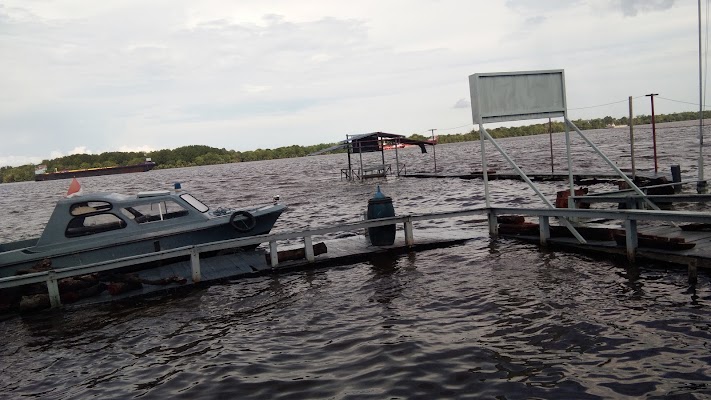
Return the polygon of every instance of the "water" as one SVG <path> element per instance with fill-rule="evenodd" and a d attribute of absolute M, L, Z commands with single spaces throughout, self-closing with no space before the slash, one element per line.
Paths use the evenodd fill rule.
<path fill-rule="evenodd" d="M 144 299 L 132 304 L 109 305 L 13 318 L 0 322 L 0 398 L 175 398 L 198 399 L 229 398 L 510 398 L 711 398 L 711 321 L 708 310 L 711 300 L 709 276 L 702 272 L 697 287 L 689 289 L 685 272 L 667 265 L 637 265 L 561 252 L 551 252 L 509 240 L 490 240 L 479 217 L 417 223 L 414 230 L 470 229 L 477 238 L 463 245 L 396 256 L 374 255 L 370 261 L 346 266 L 230 281 L 178 295 Z M 191 168 L 83 179 L 84 191 L 133 192 L 171 187 L 175 181 L 213 207 L 268 202 L 277 193 L 291 209 L 279 219 L 274 232 L 359 221 L 377 182 L 351 183 L 339 180 L 339 170 L 346 162 L 345 154 L 320 157 Z M 385 194 L 392 197 L 398 214 L 456 210 L 483 204 L 483 188 L 480 180 L 390 178 L 378 182 Z M 70 182 L 62 181 L 0 185 L 0 241 L 36 236 Z M 696 177 L 695 127 L 664 126 L 657 134 L 660 169 L 679 163 L 686 178 Z M 548 136 L 505 139 L 500 142 L 526 171 L 547 171 L 550 166 Z M 453 173 L 479 170 L 478 143 L 437 146 L 437 166 Z M 493 205 L 530 207 L 543 205 L 522 182 L 492 182 Z M 622 167 L 628 167 L 626 129 L 587 132 Z M 637 169 L 653 170 L 650 130 L 636 129 Z M 410 172 L 432 170 L 432 159 L 415 148 L 399 153 Z M 602 170 L 604 165 L 576 141 L 576 165 Z M 563 135 L 554 135 L 556 168 L 565 166 Z M 551 201 L 566 182 L 541 183 L 542 190 Z M 492 164 L 504 168 L 504 161 L 490 152 Z M 592 191 L 611 190 L 610 186 L 594 185 Z"/>

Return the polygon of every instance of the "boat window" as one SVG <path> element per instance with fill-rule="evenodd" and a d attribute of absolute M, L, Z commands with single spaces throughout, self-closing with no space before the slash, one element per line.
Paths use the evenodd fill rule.
<path fill-rule="evenodd" d="M 70 210 L 70 214 L 74 216 L 84 215 L 99 212 L 105 212 L 111 210 L 112 204 L 104 201 L 85 201 L 72 204 Z"/>
<path fill-rule="evenodd" d="M 121 229 L 126 227 L 126 222 L 114 214 L 105 213 L 107 214 L 90 215 L 82 216 L 77 216 L 71 219 L 68 225 L 65 234 L 67 238 L 91 235 L 104 232 Z"/>
<path fill-rule="evenodd" d="M 188 210 L 183 207 L 179 204 L 171 200 L 165 201 L 157 201 L 153 203 L 147 203 L 124 208 L 121 209 L 122 214 L 138 223 L 143 223 L 161 221 L 187 216 L 189 214 Z"/>
<path fill-rule="evenodd" d="M 209 211 L 209 207 L 204 204 L 200 201 L 191 195 L 189 194 L 183 194 L 179 196 L 197 210 L 202 213 Z"/>

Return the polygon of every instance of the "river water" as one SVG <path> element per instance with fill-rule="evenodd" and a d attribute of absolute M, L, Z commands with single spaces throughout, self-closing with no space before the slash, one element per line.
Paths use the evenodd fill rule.
<path fill-rule="evenodd" d="M 666 265 L 638 264 L 546 250 L 506 239 L 490 240 L 480 217 L 417 223 L 414 231 L 469 229 L 475 238 L 462 245 L 395 256 L 374 256 L 370 261 L 350 265 L 229 281 L 177 295 L 145 299 L 129 304 L 114 304 L 9 318 L 0 322 L 0 398 L 74 399 L 79 398 L 183 398 L 187 399 L 252 398 L 283 399 L 314 398 L 507 398 L 711 398 L 711 287 L 708 274 L 702 272 L 695 288 L 688 285 L 685 270 Z M 345 153 L 325 156 L 157 171 L 82 179 L 83 190 L 127 193 L 172 188 L 174 181 L 213 207 L 269 202 L 277 193 L 290 208 L 273 227 L 275 232 L 359 221 L 376 184 L 393 200 L 398 214 L 456 210 L 484 205 L 481 180 L 393 178 L 365 183 L 340 181 L 340 168 L 346 167 Z M 0 185 L 0 242 L 38 236 L 57 199 L 66 192 L 69 180 Z M 684 178 L 696 179 L 697 127 L 687 122 L 657 127 L 657 142 L 660 171 L 668 172 L 670 164 L 680 164 Z M 504 139 L 499 142 L 525 171 L 550 171 L 549 137 L 543 136 Z M 446 173 L 465 173 L 481 169 L 478 142 L 437 146 L 437 168 Z M 490 184 L 493 206 L 534 207 L 543 204 L 523 182 L 497 181 Z M 630 168 L 628 130 L 620 128 L 585 132 L 622 168 Z M 651 129 L 637 126 L 635 137 L 637 170 L 654 170 Z M 572 142 L 576 170 L 605 170 L 605 164 L 577 139 Z M 416 147 L 398 153 L 408 172 L 433 171 L 432 154 L 420 154 Z M 554 170 L 566 169 L 564 135 L 554 134 Z M 541 191 L 552 201 L 565 182 L 540 183 Z M 504 160 L 489 150 L 491 167 L 506 169 Z M 590 186 L 591 191 L 612 190 L 608 184 Z"/>

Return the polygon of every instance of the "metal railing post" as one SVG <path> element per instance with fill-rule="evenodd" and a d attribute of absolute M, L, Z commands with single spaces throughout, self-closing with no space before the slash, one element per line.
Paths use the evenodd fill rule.
<path fill-rule="evenodd" d="M 539 216 L 540 239 L 540 244 L 543 246 L 547 246 L 548 239 L 550 238 L 550 233 L 549 216 Z"/>
<path fill-rule="evenodd" d="M 635 262 L 636 250 L 638 246 L 637 223 L 636 219 L 629 219 L 624 221 L 625 227 L 626 247 L 627 257 L 630 262 Z"/>
<path fill-rule="evenodd" d="M 270 252 L 270 256 L 271 264 L 272 268 L 278 266 L 278 254 L 277 245 L 276 241 L 271 241 L 269 242 Z"/>
<path fill-rule="evenodd" d="M 56 272 L 53 270 L 49 270 L 47 277 L 47 282 L 48 292 L 50 303 L 51 308 L 56 308 L 61 307 L 61 300 L 59 292 L 58 283 L 56 276 Z"/>
<path fill-rule="evenodd" d="M 407 217 L 407 218 L 404 223 L 405 240 L 406 244 L 408 247 L 412 247 L 414 244 L 413 225 L 411 217 Z"/>
<path fill-rule="evenodd" d="M 193 283 L 197 283 L 201 281 L 201 272 L 200 257 L 199 259 L 200 253 L 198 249 L 193 247 L 190 251 L 190 257 L 192 276 Z"/>
<path fill-rule="evenodd" d="M 304 238 L 305 254 L 306 259 L 310 262 L 314 262 L 315 260 L 313 245 L 312 238 L 311 236 L 305 236 Z"/>

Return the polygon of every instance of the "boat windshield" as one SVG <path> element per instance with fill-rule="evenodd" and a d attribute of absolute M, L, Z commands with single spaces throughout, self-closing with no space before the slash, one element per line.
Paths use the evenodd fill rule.
<path fill-rule="evenodd" d="M 202 213 L 208 212 L 209 208 L 209 207 L 204 204 L 190 194 L 181 194 L 180 197 L 197 210 Z"/>

